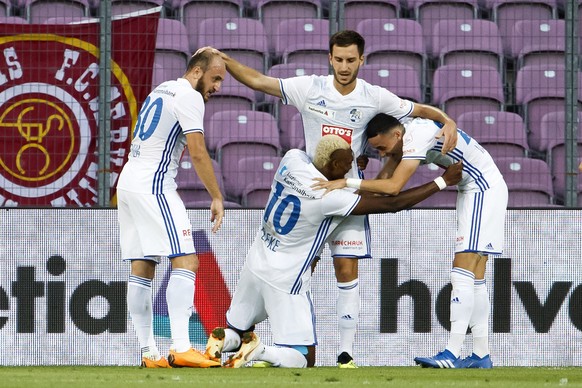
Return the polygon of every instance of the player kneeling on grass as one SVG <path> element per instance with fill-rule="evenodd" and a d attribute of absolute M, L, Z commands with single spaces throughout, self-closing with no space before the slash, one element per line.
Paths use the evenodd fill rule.
<path fill-rule="evenodd" d="M 318 143 L 313 161 L 301 150 L 290 150 L 283 158 L 276 172 L 261 226 L 249 251 L 226 317 L 228 328 L 215 328 L 208 341 L 205 354 L 210 360 L 220 361 L 222 352 L 237 351 L 225 362 L 224 367 L 238 368 L 252 361 L 265 361 L 277 367 L 301 368 L 315 365 L 314 353 L 308 352 L 308 347 L 316 346 L 315 321 L 314 310 L 311 299 L 311 264 L 320 248 L 327 238 L 346 216 L 394 212 L 409 208 L 448 185 L 455 185 L 460 181 L 462 167 L 461 163 L 450 166 L 444 174 L 433 182 L 405 191 L 396 196 L 358 195 L 352 187 L 327 193 L 312 187 L 316 178 L 331 180 L 342 178 L 352 167 L 354 157 L 349 144 L 337 135 L 326 135 Z M 275 346 L 264 345 L 253 331 L 255 325 L 269 317 Z"/>

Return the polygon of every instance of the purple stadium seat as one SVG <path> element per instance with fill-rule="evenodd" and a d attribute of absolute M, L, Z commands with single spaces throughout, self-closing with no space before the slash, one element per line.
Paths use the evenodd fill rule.
<path fill-rule="evenodd" d="M 208 208 L 211 203 L 211 199 L 204 185 L 196 173 L 187 150 L 187 148 L 180 160 L 178 171 L 176 178 L 177 188 L 179 194 L 187 208 Z M 219 165 L 215 160 L 211 160 L 215 174 L 220 190 L 224 197 L 224 187 L 223 180 Z M 240 207 L 240 205 L 236 203 L 232 206 L 224 202 L 225 207 Z"/>
<path fill-rule="evenodd" d="M 463 64 L 488 65 L 493 67 L 502 74 L 503 70 L 503 51 L 501 37 L 497 25 L 490 21 L 479 19 L 462 19 L 457 20 L 442 20 L 437 22 L 434 26 L 432 36 L 432 48 L 434 56 L 439 62 L 439 66 L 454 64 Z"/>
<path fill-rule="evenodd" d="M 10 15 L 11 11 L 11 4 L 10 0 L 0 0 L 0 17 L 7 17 Z M 1 21 L 2 23 L 6 23 L 7 24 L 12 22 L 5 21 Z M 2 19 L 5 20 L 7 19 Z"/>
<path fill-rule="evenodd" d="M 447 186 L 445 189 L 435 194 L 416 205 L 415 208 L 456 208 L 457 190 L 456 186 Z M 405 186 L 402 191 L 424 184 L 433 180 L 444 172 L 444 170 L 433 164 L 427 165 L 420 165 Z"/>
<path fill-rule="evenodd" d="M 373 157 L 369 157 L 368 162 L 368 163 L 365 170 L 363 170 L 364 175 L 366 179 L 375 179 L 382 168 L 384 164 L 385 163 L 381 160 Z"/>
<path fill-rule="evenodd" d="M 312 19 L 290 19 L 281 21 L 277 26 L 275 36 L 275 56 L 282 58 L 283 63 L 316 63 L 324 66 L 329 64 L 329 21 L 324 19 Z"/>
<path fill-rule="evenodd" d="M 159 85 L 164 82 L 170 79 L 170 75 L 169 74 L 165 72 L 164 68 L 159 64 L 154 63 L 153 69 L 152 72 L 152 90 Z"/>
<path fill-rule="evenodd" d="M 267 35 L 269 52 L 275 52 L 275 35 L 277 31 L 277 26 L 281 21 L 298 18 L 321 18 L 321 8 L 320 1 L 316 0 L 260 0 L 257 2 L 251 1 L 251 6 L 256 8 L 259 20 L 263 25 Z"/>
<path fill-rule="evenodd" d="M 273 105 L 273 113 L 279 125 L 281 136 L 282 145 L 284 149 L 295 148 L 293 140 L 293 133 L 297 133 L 297 128 L 291 128 L 294 116 L 298 114 L 298 110 L 293 106 L 289 105 L 283 105 L 281 101 L 270 95 L 265 95 L 265 101 Z M 305 64 L 293 63 L 281 64 L 272 66 L 268 72 L 269 76 L 277 78 L 287 78 L 306 75 L 324 75 L 329 74 L 329 66 L 319 64 L 307 63 Z"/>
<path fill-rule="evenodd" d="M 414 10 L 414 17 L 422 26 L 428 55 L 432 53 L 431 43 L 431 37 L 434 25 L 439 21 L 446 19 L 464 20 L 477 18 L 478 3 L 477 0 L 408 0 L 408 7 Z"/>
<path fill-rule="evenodd" d="M 557 198 L 564 198 L 566 186 L 566 165 L 565 134 L 566 120 L 564 111 L 557 111 L 545 114 L 542 118 L 540 131 L 541 133 L 541 150 L 546 152 L 546 160 L 550 167 L 554 181 L 554 191 Z M 582 112 L 578 112 L 577 153 L 579 159 L 576 168 L 582 160 Z M 582 193 L 582 180 L 577 173 L 578 181 L 578 189 Z"/>
<path fill-rule="evenodd" d="M 2 16 L 2 5 L 1 3 L 0 6 L 0 24 L 27 24 L 28 22 L 27 20 L 21 17 L 15 16 Z"/>
<path fill-rule="evenodd" d="M 165 71 L 170 77 L 171 80 L 182 76 L 186 69 L 188 60 L 190 57 L 186 27 L 178 20 L 163 18 L 158 19 L 158 26 L 154 62 L 163 67 Z"/>
<path fill-rule="evenodd" d="M 462 113 L 467 111 L 490 110 L 503 110 L 504 102 L 503 84 L 499 72 L 494 68 L 487 66 L 444 65 L 436 69 L 433 78 L 433 104 L 440 105 L 442 109 L 455 119 Z"/>
<path fill-rule="evenodd" d="M 204 31 L 204 34 L 199 34 L 197 47 L 211 46 L 220 50 L 230 55 L 242 63 L 263 73 L 267 67 L 268 54 L 267 43 L 267 37 L 263 26 L 260 21 L 247 18 L 211 18 L 202 21 L 200 24 L 200 31 Z M 195 51 L 191 46 L 193 52 Z"/>
<path fill-rule="evenodd" d="M 186 27 L 188 32 L 188 39 L 191 51 L 194 53 L 198 43 L 200 23 L 204 20 L 211 18 L 237 18 L 243 16 L 243 0 L 174 0 L 171 4 L 173 8 L 177 9 L 179 18 Z"/>
<path fill-rule="evenodd" d="M 293 148 L 305 150 L 305 136 L 301 113 L 297 112 L 292 117 L 290 123 L 286 123 L 282 127 L 280 124 L 280 137 L 281 145 L 284 150 L 288 150 Z"/>
<path fill-rule="evenodd" d="M 504 52 L 509 56 L 511 52 L 510 42 L 512 30 L 515 23 L 520 20 L 546 20 L 555 18 L 557 15 L 557 4 L 555 0 L 484 0 L 485 7 L 490 10 L 492 16 L 492 20 L 498 25 L 503 42 Z"/>
<path fill-rule="evenodd" d="M 525 121 L 528 132 L 528 142 L 531 149 L 540 150 L 541 144 L 540 134 L 542 117 L 547 113 L 551 112 L 564 110 L 565 98 L 565 70 L 563 66 L 525 66 L 517 72 L 515 89 L 516 103 L 520 106 L 521 114 Z M 578 77 L 579 103 L 579 109 L 582 109 L 582 78 L 580 74 Z"/>
<path fill-rule="evenodd" d="M 164 6 L 164 0 L 111 0 L 111 15 L 119 15 L 139 11 L 150 9 L 156 7 L 162 6 L 162 10 L 161 11 L 163 16 L 164 11 L 163 4 Z"/>
<path fill-rule="evenodd" d="M 457 126 L 466 132 L 487 149 L 494 159 L 500 157 L 527 156 L 528 145 L 525 124 L 522 118 L 516 113 L 496 111 L 473 111 L 462 113 L 457 120 Z"/>
<path fill-rule="evenodd" d="M 221 86 L 219 92 L 213 94 L 205 105 L 205 114 L 204 118 L 205 128 L 208 128 L 210 120 L 213 114 L 220 111 L 231 110 L 254 110 L 257 104 L 262 98 L 262 93 L 258 93 L 236 81 L 233 77 L 227 75 Z"/>
<path fill-rule="evenodd" d="M 511 43 L 511 56 L 517 60 L 517 69 L 527 65 L 564 65 L 565 59 L 566 25 L 564 20 L 525 20 L 516 22 L 512 30 Z"/>
<path fill-rule="evenodd" d="M 390 65 L 368 64 L 361 67 L 359 73 L 359 77 L 365 80 L 371 84 L 380 86 L 385 88 L 402 98 L 408 99 L 417 102 L 423 102 L 424 99 L 419 80 L 420 76 L 414 68 L 406 65 Z"/>
<path fill-rule="evenodd" d="M 495 162 L 504 177 L 509 189 L 509 207 L 539 207 L 537 206 L 551 207 L 554 194 L 552 183 L 552 178 L 549 167 L 545 161 L 538 159 L 534 159 L 521 157 L 496 158 Z"/>
<path fill-rule="evenodd" d="M 46 19 L 56 17 L 84 17 L 88 16 L 89 6 L 87 0 L 26 0 L 24 5 L 27 19 L 30 23 L 39 24 L 43 23 Z"/>
<path fill-rule="evenodd" d="M 239 183 L 231 188 L 232 192 L 226 194 L 241 199 L 241 204 L 245 207 L 249 207 L 264 208 L 267 202 L 274 176 L 282 158 L 279 156 L 266 156 L 258 155 L 243 158 L 238 161 L 237 170 L 232 172 L 237 174 Z"/>
<path fill-rule="evenodd" d="M 238 162 L 241 158 L 258 155 L 271 156 L 279 156 L 281 151 L 279 132 L 274 117 L 267 113 L 255 111 L 224 111 L 215 113 L 211 119 L 207 139 L 207 145 L 209 149 L 214 147 L 216 151 L 216 158 L 220 165 L 223 174 L 226 193 L 232 193 L 235 186 L 243 184 L 237 174 Z"/>
<path fill-rule="evenodd" d="M 398 65 L 409 65 L 416 69 L 418 73 L 421 77 L 420 82 L 422 86 L 426 83 L 425 72 L 427 59 L 422 29 L 421 25 L 417 22 L 413 20 L 401 19 L 389 19 L 385 20 L 373 19 L 369 19 L 359 22 L 356 30 L 366 38 L 366 47 L 365 51 L 366 59 L 366 64 L 381 64 L 385 66 Z"/>
<path fill-rule="evenodd" d="M 366 19 L 394 19 L 399 17 L 401 5 L 399 0 L 346 0 L 344 6 L 344 28 L 354 30 L 357 28 L 358 23 Z"/>

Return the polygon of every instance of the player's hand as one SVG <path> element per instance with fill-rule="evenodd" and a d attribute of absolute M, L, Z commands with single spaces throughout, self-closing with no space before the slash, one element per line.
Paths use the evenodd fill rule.
<path fill-rule="evenodd" d="M 211 222 L 213 223 L 212 232 L 216 233 L 221 226 L 223 220 L 224 212 L 224 207 L 222 199 L 213 199 L 210 207 L 211 213 Z"/>
<path fill-rule="evenodd" d="M 461 181 L 462 177 L 463 164 L 461 160 L 449 166 L 443 174 L 442 176 L 448 186 L 453 186 L 457 184 Z"/>
<path fill-rule="evenodd" d="M 434 138 L 439 139 L 443 136 L 445 137 L 444 142 L 441 153 L 445 154 L 454 150 L 456 146 L 457 142 L 457 138 L 458 136 L 456 123 L 452 120 L 450 120 L 446 123 L 445 123 L 439 132 Z"/>
<path fill-rule="evenodd" d="M 363 171 L 364 170 L 365 170 L 369 161 L 369 160 L 368 156 L 364 155 L 359 155 L 356 160 L 358 169 Z"/>
<path fill-rule="evenodd" d="M 324 195 L 333 190 L 337 189 L 341 189 L 346 187 L 346 179 L 341 179 L 330 181 L 320 178 L 314 178 L 313 180 L 317 182 L 310 186 L 316 190 L 325 189 Z"/>

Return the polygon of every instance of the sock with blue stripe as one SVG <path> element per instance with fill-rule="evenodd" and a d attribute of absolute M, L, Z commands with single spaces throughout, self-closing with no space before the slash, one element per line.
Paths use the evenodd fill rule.
<path fill-rule="evenodd" d="M 171 348 L 175 351 L 179 353 L 188 351 L 191 347 L 189 336 L 189 321 L 192 314 L 194 297 L 195 283 L 195 273 L 191 271 L 181 268 L 172 269 L 166 292 L 166 298 L 170 323 L 172 342 Z"/>
<path fill-rule="evenodd" d="M 142 357 L 146 357 L 156 361 L 160 358 L 159 351 L 154 340 L 153 327 L 152 290 L 152 280 L 134 275 L 130 275 L 128 280 L 127 297 L 127 304 L 133 326 L 136 332 L 137 337 L 142 353 Z"/>
<path fill-rule="evenodd" d="M 450 309 L 451 330 L 449 339 L 446 348 L 458 358 L 465 338 L 466 332 L 472 315 L 474 304 L 474 274 L 468 270 L 457 267 L 453 267 L 450 276 L 452 287 Z"/>
<path fill-rule="evenodd" d="M 340 349 L 339 353 L 346 352 L 353 357 L 353 344 L 355 339 L 356 329 L 359 318 L 359 307 L 360 303 L 359 296 L 359 282 L 357 278 L 349 282 L 337 282 L 338 289 L 337 310 L 340 341 Z"/>

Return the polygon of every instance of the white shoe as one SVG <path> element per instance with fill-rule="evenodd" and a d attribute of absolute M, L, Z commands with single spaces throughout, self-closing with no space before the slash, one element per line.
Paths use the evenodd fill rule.
<path fill-rule="evenodd" d="M 216 327 L 212 332 L 208 339 L 204 356 L 208 359 L 214 361 L 219 362 L 221 361 L 222 351 L 224 345 L 225 333 L 225 329 L 221 327 Z"/>
<path fill-rule="evenodd" d="M 241 346 L 238 352 L 228 358 L 223 367 L 228 368 L 239 368 L 245 365 L 251 361 L 255 360 L 255 357 L 264 352 L 265 348 L 264 344 L 262 344 L 258 336 L 253 332 L 247 332 L 243 334 L 241 341 Z"/>

